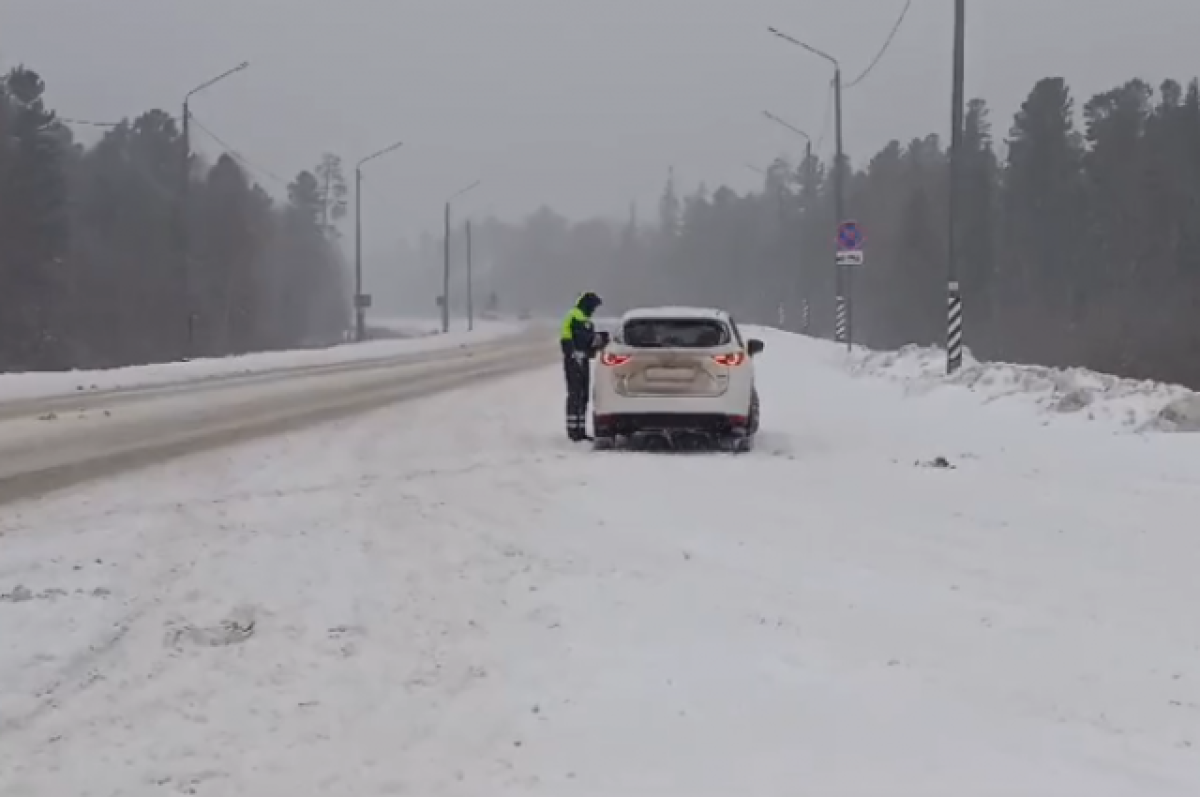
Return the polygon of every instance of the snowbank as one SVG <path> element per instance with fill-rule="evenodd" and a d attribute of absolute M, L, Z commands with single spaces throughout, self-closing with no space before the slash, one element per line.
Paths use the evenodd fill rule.
<path fill-rule="evenodd" d="M 1026 402 L 1047 413 L 1075 415 L 1114 423 L 1121 427 L 1141 431 L 1200 431 L 1200 395 L 1181 386 L 1123 378 L 1079 368 L 1058 369 L 1041 366 L 979 361 L 965 351 L 963 367 L 953 376 L 945 374 L 946 352 L 942 349 L 909 345 L 897 351 L 881 352 L 857 349 L 851 359 L 850 368 L 853 373 L 885 378 L 903 384 L 909 392 L 922 394 L 947 387 L 965 388 L 983 395 L 987 401 L 1008 400 Z"/>
<path fill-rule="evenodd" d="M 513 321 L 480 321 L 473 332 L 453 331 L 449 335 L 434 334 L 437 328 L 420 321 L 393 320 L 371 323 L 399 332 L 400 338 L 334 346 L 328 348 L 254 353 L 246 355 L 88 371 L 0 373 L 0 402 L 54 396 L 82 392 L 149 387 L 303 367 L 376 360 L 454 347 L 496 339 L 521 331 L 527 324 Z"/>

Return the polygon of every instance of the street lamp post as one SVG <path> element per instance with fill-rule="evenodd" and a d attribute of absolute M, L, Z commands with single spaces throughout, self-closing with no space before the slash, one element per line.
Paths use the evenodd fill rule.
<path fill-rule="evenodd" d="M 762 114 L 769 120 L 787 129 L 805 140 L 806 144 L 803 167 L 807 172 L 812 154 L 812 140 L 810 135 L 803 130 L 765 109 Z M 795 285 L 797 290 L 800 294 L 799 303 L 801 307 L 802 330 L 807 334 L 808 301 L 804 291 L 803 278 L 803 244 L 801 240 L 800 251 L 800 268 Z M 783 220 L 783 191 L 781 186 L 780 191 L 780 203 L 781 227 Z M 780 244 L 785 248 L 784 256 L 786 259 L 786 243 Z M 781 305 L 780 315 L 782 324 L 783 311 Z"/>
<path fill-rule="evenodd" d="M 366 338 L 365 313 L 370 298 L 363 293 L 362 248 L 362 196 L 361 192 L 362 178 L 362 167 L 368 162 L 392 152 L 403 146 L 403 142 L 396 142 L 390 146 L 365 157 L 356 164 L 355 171 L 355 293 L 354 297 L 355 317 L 355 340 L 361 343 Z"/>
<path fill-rule="evenodd" d="M 961 195 L 961 148 L 964 124 L 964 106 L 965 0 L 955 0 L 955 13 L 952 96 L 952 121 L 950 163 L 950 184 L 947 291 L 948 312 L 947 341 L 947 374 L 953 374 L 961 367 L 963 350 L 963 310 L 957 263 L 958 208 Z"/>
<path fill-rule="evenodd" d="M 473 257 L 472 246 L 472 227 L 470 219 L 467 219 L 465 223 L 466 249 L 466 276 L 468 331 L 473 331 L 474 327 L 473 298 L 473 265 L 472 261 Z"/>
<path fill-rule="evenodd" d="M 449 332 L 449 295 L 450 273 L 451 206 L 454 200 L 479 186 L 482 182 L 478 180 L 470 185 L 458 191 L 446 201 L 444 209 L 444 253 L 443 276 L 443 289 L 441 299 L 442 321 L 442 332 L 445 334 Z"/>
<path fill-rule="evenodd" d="M 829 62 L 834 68 L 834 78 L 835 130 L 836 148 L 834 168 L 835 198 L 835 211 L 838 225 L 845 221 L 844 192 L 845 169 L 843 145 L 842 102 L 842 83 L 840 62 L 834 57 L 771 26 L 768 32 Z M 850 288 L 848 267 L 835 265 L 836 294 L 835 339 L 840 342 L 845 342 L 849 348 L 852 342 L 852 320 Z"/>
<path fill-rule="evenodd" d="M 178 233 L 182 264 L 182 288 L 186 327 L 184 358 L 189 358 L 194 354 L 196 314 L 193 306 L 191 268 L 189 222 L 190 178 L 191 174 L 190 125 L 190 102 L 192 97 L 227 78 L 248 68 L 250 62 L 243 62 L 237 66 L 197 86 L 185 95 L 182 106 L 182 173 L 178 227 Z"/>
<path fill-rule="evenodd" d="M 806 162 L 811 157 L 812 149 L 812 140 L 808 133 L 793 125 L 769 111 L 763 111 L 763 115 L 769 120 L 787 129 L 805 139 L 806 143 L 805 158 Z"/>

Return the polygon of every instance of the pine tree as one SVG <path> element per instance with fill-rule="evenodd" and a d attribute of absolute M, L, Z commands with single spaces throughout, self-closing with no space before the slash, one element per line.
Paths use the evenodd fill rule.
<path fill-rule="evenodd" d="M 337 224 L 346 217 L 348 210 L 348 189 L 340 157 L 327 152 L 313 172 L 318 182 L 318 190 L 322 207 L 322 227 L 325 231 L 326 236 L 332 240 L 338 237 Z"/>
<path fill-rule="evenodd" d="M 1063 78 L 1048 78 L 1038 81 L 1016 116 L 1010 134 L 1003 205 L 1005 217 L 1007 294 L 1005 298 L 1006 328 L 1013 353 L 1019 358 L 1039 357 L 1057 364 L 1072 360 L 1072 328 L 1077 318 L 1078 278 L 1084 265 L 1080 247 L 1086 231 L 1085 198 L 1082 179 L 1083 143 L 1073 123 L 1074 102 Z"/>
<path fill-rule="evenodd" d="M 668 178 L 659 205 L 659 232 L 669 241 L 675 240 L 681 233 L 681 219 L 682 205 L 678 197 L 675 181 L 674 169 L 670 168 Z"/>
<path fill-rule="evenodd" d="M 66 258 L 69 248 L 68 198 L 64 167 L 69 139 L 44 101 L 45 84 L 37 73 L 19 66 L 5 76 L 0 93 L 3 159 L 0 164 L 0 238 L 4 245 L 0 261 L 0 369 L 32 369 L 64 366 L 66 353 L 58 310 L 66 296 Z"/>
<path fill-rule="evenodd" d="M 973 99 L 967 103 L 961 147 L 960 175 L 961 185 L 957 247 L 962 295 L 969 312 L 974 346 L 977 354 L 1002 356 L 995 323 L 999 308 L 998 304 L 996 252 L 999 216 L 999 163 L 995 153 L 988 107 L 983 99 Z"/>

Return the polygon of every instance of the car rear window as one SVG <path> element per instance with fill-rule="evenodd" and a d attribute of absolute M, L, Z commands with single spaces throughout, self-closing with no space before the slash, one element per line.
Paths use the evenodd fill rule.
<path fill-rule="evenodd" d="M 623 328 L 622 338 L 626 345 L 639 348 L 708 348 L 726 345 L 730 342 L 730 334 L 726 324 L 712 319 L 665 319 L 635 319 L 627 321 Z"/>

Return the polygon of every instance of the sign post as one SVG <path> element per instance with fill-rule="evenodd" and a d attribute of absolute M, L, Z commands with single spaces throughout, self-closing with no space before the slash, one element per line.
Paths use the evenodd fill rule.
<path fill-rule="evenodd" d="M 846 297 L 840 297 L 836 307 L 835 326 L 835 341 L 845 342 L 849 351 L 852 347 L 851 282 L 852 268 L 864 266 L 865 258 L 863 247 L 865 239 L 862 229 L 856 221 L 846 219 L 838 225 L 836 242 L 837 246 L 835 258 L 836 266 L 839 270 L 845 269 L 843 280 L 846 287 Z"/>

